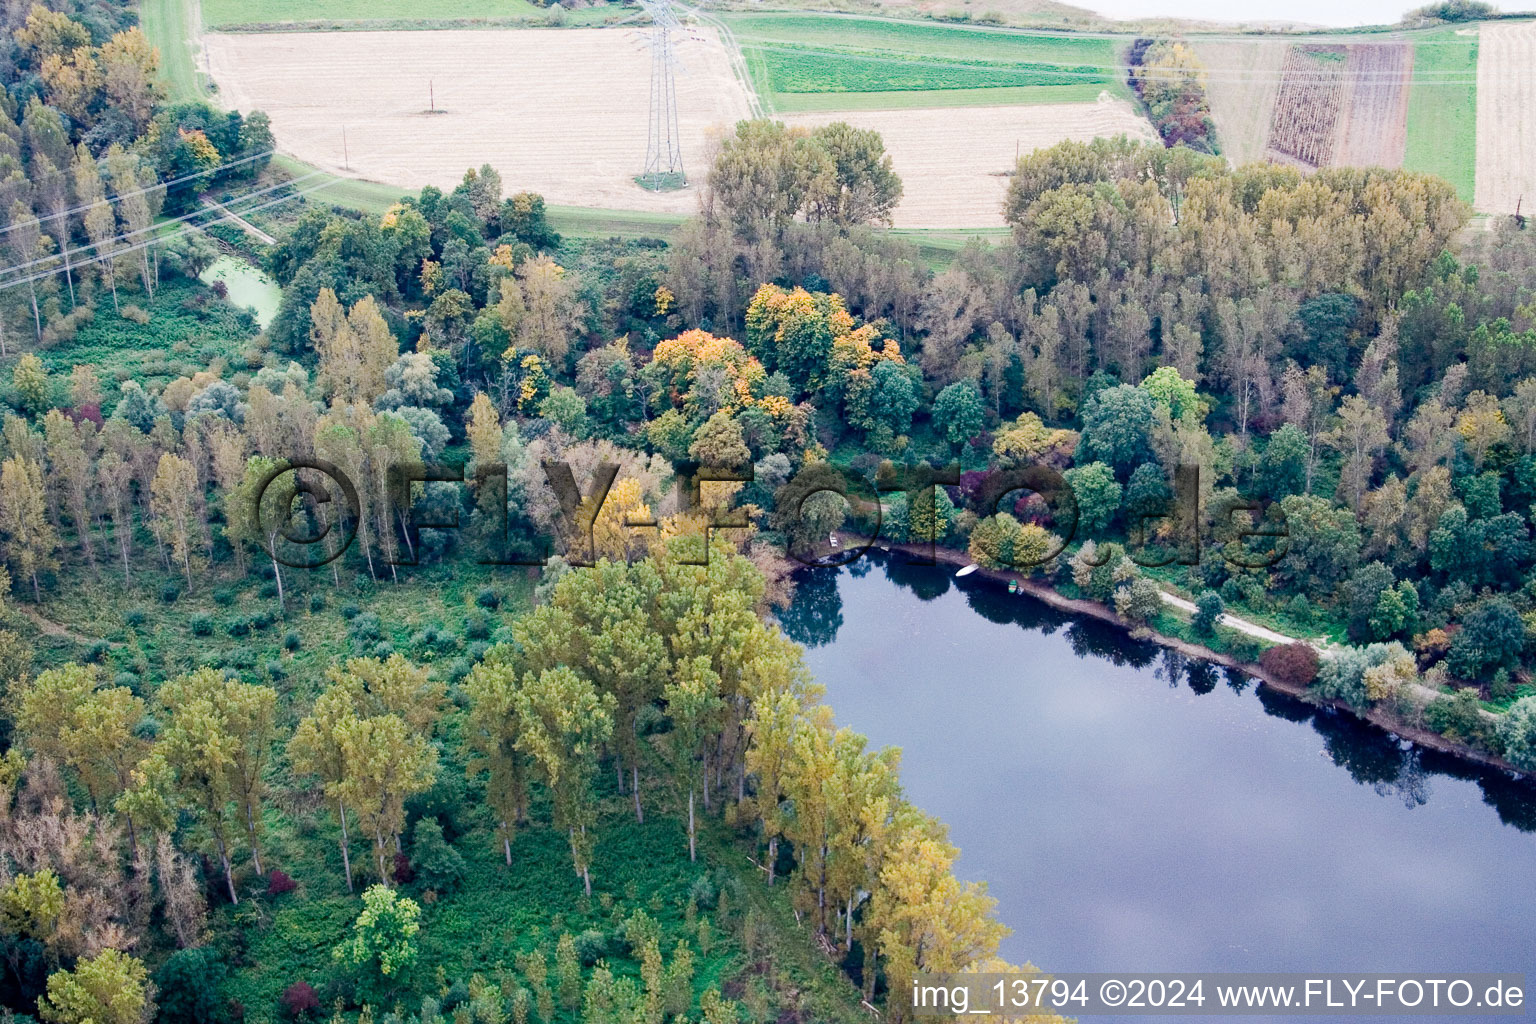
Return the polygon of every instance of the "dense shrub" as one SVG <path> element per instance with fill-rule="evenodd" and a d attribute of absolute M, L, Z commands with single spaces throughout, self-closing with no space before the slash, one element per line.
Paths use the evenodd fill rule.
<path fill-rule="evenodd" d="M 1264 672 L 1277 681 L 1294 686 L 1309 686 L 1317 676 L 1319 668 L 1319 657 L 1317 651 L 1308 644 L 1298 642 L 1269 648 L 1260 656 L 1259 663 Z"/>
<path fill-rule="evenodd" d="M 159 595 L 161 601 L 168 604 L 173 603 L 179 598 L 181 591 L 180 586 L 173 582 L 166 582 L 160 589 Z"/>
<path fill-rule="evenodd" d="M 291 652 L 297 651 L 302 647 L 302 635 L 298 630 L 290 629 L 284 634 L 283 643 L 283 648 Z"/>
<path fill-rule="evenodd" d="M 1473 688 L 1458 689 L 1453 696 L 1440 696 L 1431 701 L 1425 710 L 1425 719 L 1430 728 L 1452 740 L 1497 750 L 1503 734 L 1495 732 L 1492 722 L 1483 713 L 1477 690 Z"/>
<path fill-rule="evenodd" d="M 610 935 L 598 929 L 588 929 L 578 934 L 574 940 L 577 954 L 583 966 L 589 967 L 610 954 Z"/>
<path fill-rule="evenodd" d="M 416 822 L 412 832 L 411 863 L 415 876 L 424 887 L 440 893 L 452 892 L 461 884 L 465 870 L 464 858 L 446 842 L 440 823 L 435 818 L 425 817 Z"/>
<path fill-rule="evenodd" d="M 156 972 L 154 978 L 159 1009 L 158 1020 L 170 1024 L 220 1024 L 228 1018 L 228 1003 L 222 995 L 221 988 L 227 974 L 227 968 L 219 955 L 210 948 L 192 948 L 175 951 Z"/>
<path fill-rule="evenodd" d="M 1502 744 L 1505 758 L 1516 767 L 1526 771 L 1536 771 L 1536 696 L 1529 696 L 1516 701 L 1499 722 L 1498 734 Z"/>
<path fill-rule="evenodd" d="M 486 587 L 479 590 L 476 596 L 476 603 L 484 608 L 493 610 L 499 607 L 501 602 L 501 598 L 498 592 L 494 588 Z"/>
<path fill-rule="evenodd" d="M 200 613 L 191 617 L 188 623 L 193 636 L 205 637 L 211 635 L 214 629 L 214 622 L 211 616 L 204 613 Z"/>
<path fill-rule="evenodd" d="M 293 891 L 297 888 L 297 883 L 287 873 L 280 869 L 272 869 L 268 876 L 267 895 L 272 896 L 279 895 Z"/>

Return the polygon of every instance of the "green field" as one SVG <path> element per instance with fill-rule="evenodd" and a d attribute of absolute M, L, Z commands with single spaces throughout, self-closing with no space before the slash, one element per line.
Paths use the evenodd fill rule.
<path fill-rule="evenodd" d="M 1124 96 L 1120 72 L 1119 40 L 957 27 L 866 18 L 793 15 L 724 15 L 724 19 L 740 44 L 754 87 L 775 111 L 1021 104 L 1048 102 L 1091 102 L 1104 90 Z"/>
<path fill-rule="evenodd" d="M 1463 200 L 1473 201 L 1476 153 L 1476 78 L 1478 51 L 1478 37 L 1457 35 L 1454 30 L 1446 29 L 1417 39 L 1414 50 L 1413 83 L 1410 89 L 1404 169 L 1436 174 L 1450 180 Z"/>
<path fill-rule="evenodd" d="M 203 77 L 195 66 L 192 42 L 196 37 L 197 0 L 142 0 L 140 7 L 141 28 L 150 42 L 160 52 L 160 71 L 162 80 L 166 83 L 169 99 L 175 103 L 207 98 L 207 89 Z"/>
<path fill-rule="evenodd" d="M 523 0 L 435 0 L 430 6 L 409 0 L 202 0 L 203 26 L 212 29 L 241 25 L 264 25 L 286 22 L 347 22 L 398 23 L 400 27 L 438 27 L 442 22 L 465 21 L 520 22 L 543 21 L 549 17 L 548 9 Z M 576 24 L 599 23 L 615 14 L 615 9 L 603 4 L 564 13 L 564 21 Z"/>

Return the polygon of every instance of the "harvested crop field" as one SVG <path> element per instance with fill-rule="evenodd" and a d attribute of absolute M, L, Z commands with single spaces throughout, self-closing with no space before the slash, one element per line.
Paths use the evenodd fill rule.
<path fill-rule="evenodd" d="M 696 203 L 694 188 L 652 194 L 632 182 L 645 158 L 651 58 L 639 33 L 625 30 L 553 29 L 249 34 L 205 35 L 210 70 L 225 104 L 241 110 L 265 109 L 285 152 L 327 170 L 412 189 L 456 184 L 468 167 L 490 163 L 501 172 L 508 191 L 532 189 L 554 204 L 691 213 Z M 703 173 L 710 134 L 750 115 L 746 92 L 731 71 L 725 48 L 709 29 L 692 29 L 679 50 L 687 69 L 678 76 L 678 107 L 684 166 L 697 175 Z M 437 109 L 429 113 L 429 88 Z"/>
<path fill-rule="evenodd" d="M 1337 45 L 1293 46 L 1287 51 L 1269 134 L 1269 157 L 1278 161 L 1298 163 L 1315 168 L 1328 165 L 1333 159 L 1341 110 L 1345 96 L 1343 71 L 1347 58 L 1346 47 Z"/>
<path fill-rule="evenodd" d="M 1197 55 L 1208 70 L 1208 96 L 1222 153 L 1238 164 L 1263 160 L 1288 44 L 1280 41 L 1256 40 L 1203 41 L 1197 38 L 1192 45 Z"/>
<path fill-rule="evenodd" d="M 1481 27 L 1477 69 L 1476 159 L 1475 207 L 1482 212 L 1512 214 L 1523 196 L 1525 212 L 1536 212 L 1536 70 L 1536 21 L 1519 24 L 1486 24 Z"/>
<path fill-rule="evenodd" d="M 1345 71 L 1348 87 L 1334 163 L 1346 166 L 1365 166 L 1400 167 L 1404 157 L 1409 88 L 1415 51 L 1407 44 L 1359 44 L 1350 46 Z"/>
<path fill-rule="evenodd" d="M 1292 45 L 1285 53 L 1280 84 L 1271 115 L 1267 156 L 1271 159 L 1315 168 L 1327 166 L 1369 166 L 1400 167 L 1404 160 L 1414 49 L 1405 43 L 1357 43 L 1346 45 Z"/>
<path fill-rule="evenodd" d="M 1016 155 L 1069 139 L 1082 141 L 1101 136 L 1127 135 L 1155 141 L 1153 127 L 1127 103 L 1106 96 L 1091 104 L 1042 104 L 1013 107 L 810 113 L 786 116 L 787 123 L 814 126 L 839 120 L 881 132 L 905 191 L 894 218 L 898 227 L 953 228 L 1002 225 L 1001 205 Z"/>

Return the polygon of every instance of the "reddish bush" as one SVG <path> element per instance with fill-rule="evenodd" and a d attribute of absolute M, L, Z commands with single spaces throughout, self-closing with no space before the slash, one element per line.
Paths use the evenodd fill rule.
<path fill-rule="evenodd" d="M 406 884 L 414 880 L 414 871 L 409 858 L 403 853 L 395 854 L 392 873 L 394 881 L 398 884 Z"/>
<path fill-rule="evenodd" d="M 285 872 L 280 869 L 274 869 L 269 873 L 267 892 L 270 897 L 293 891 L 297 888 L 297 883 Z"/>
<path fill-rule="evenodd" d="M 286 988 L 281 997 L 282 1006 L 290 1018 L 295 1019 L 307 1016 L 319 1008 L 320 1002 L 316 990 L 306 981 L 301 980 Z"/>
<path fill-rule="evenodd" d="M 1296 686 L 1308 686 L 1316 676 L 1319 668 L 1319 658 L 1316 650 L 1308 644 L 1298 642 L 1269 648 L 1264 651 L 1259 660 L 1261 668 L 1276 681 Z"/>

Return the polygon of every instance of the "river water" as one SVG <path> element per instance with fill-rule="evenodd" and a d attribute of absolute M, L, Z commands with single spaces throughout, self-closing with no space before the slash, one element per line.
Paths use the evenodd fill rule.
<path fill-rule="evenodd" d="M 977 575 L 955 581 L 949 569 L 867 559 L 849 568 L 807 570 L 783 626 L 809 648 L 806 660 L 841 722 L 903 751 L 903 780 L 909 799 L 950 826 L 963 878 L 987 882 L 1012 933 L 1002 950 L 1009 959 L 1063 971 L 1526 971 L 1536 960 L 1536 788 L 1429 753 L 1421 754 L 1349 716 L 1319 711 L 1212 665 L 1190 662 L 1096 622 L 1077 622 Z"/>

